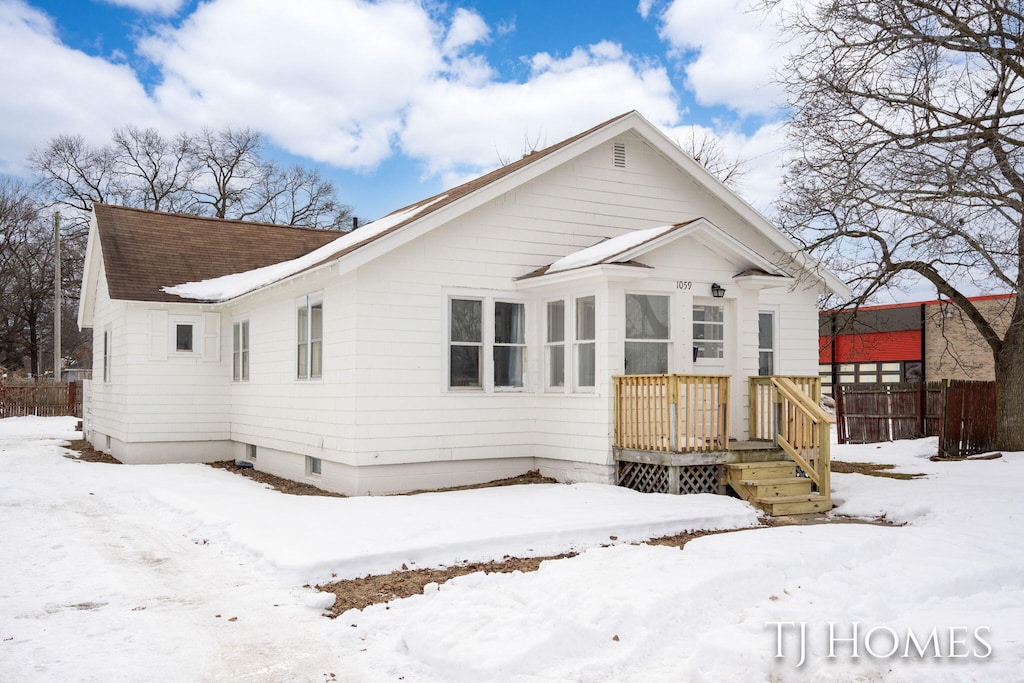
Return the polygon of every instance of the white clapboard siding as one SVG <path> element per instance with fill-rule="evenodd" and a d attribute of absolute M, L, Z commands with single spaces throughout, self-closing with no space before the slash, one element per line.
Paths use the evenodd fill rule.
<path fill-rule="evenodd" d="M 695 371 L 690 351 L 692 303 L 709 297 L 711 281 L 725 285 L 730 337 L 734 397 L 743 396 L 746 377 L 757 369 L 757 313 L 765 305 L 778 312 L 777 364 L 779 372 L 813 374 L 816 370 L 816 290 L 785 291 L 744 289 L 731 279 L 746 266 L 738 255 L 719 253 L 691 237 L 682 237 L 640 259 L 654 269 L 635 280 L 588 279 L 544 289 L 521 289 L 516 279 L 563 256 L 631 231 L 703 217 L 750 249 L 771 260 L 778 248 L 725 204 L 702 188 L 632 132 L 618 138 L 627 145 L 627 169 L 613 168 L 610 141 L 353 270 L 331 267 L 298 277 L 216 307 L 198 305 L 128 305 L 118 343 L 124 350 L 121 396 L 94 383 L 99 411 L 114 429 L 117 408 L 130 416 L 120 428 L 126 437 L 172 440 L 176 432 L 204 439 L 228 439 L 288 454 L 308 455 L 347 465 L 377 467 L 449 462 L 512 459 L 608 480 L 611 472 L 611 376 L 623 372 L 624 301 L 630 291 L 671 296 L 673 339 L 671 369 L 676 372 Z M 527 362 L 524 391 L 455 391 L 447 389 L 447 306 L 452 295 L 524 302 L 527 309 Z M 596 295 L 598 348 L 595 389 L 588 394 L 544 391 L 544 308 L 546 301 Z M 322 295 L 324 315 L 323 378 L 296 379 L 296 301 L 308 295 Z M 158 348 L 176 314 L 199 316 L 201 352 L 188 359 Z M 232 381 L 232 324 L 249 320 L 249 381 Z M 746 406 L 738 400 L 733 408 L 733 430 L 745 430 Z M 96 319 L 116 319 L 111 302 L 98 298 Z M 678 289 L 677 281 L 694 281 L 692 290 Z"/>

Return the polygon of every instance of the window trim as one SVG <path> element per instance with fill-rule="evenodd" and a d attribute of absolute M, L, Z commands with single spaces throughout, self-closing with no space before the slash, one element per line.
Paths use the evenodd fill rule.
<path fill-rule="evenodd" d="M 323 377 L 324 345 L 324 337 L 323 292 L 317 292 L 295 299 L 295 335 L 293 348 L 296 354 L 294 358 L 296 362 L 294 376 L 297 381 L 322 381 Z M 320 309 L 320 337 L 313 337 L 313 309 Z M 314 345 L 318 342 L 319 373 L 313 375 Z M 305 339 L 301 339 L 301 333 L 299 329 L 300 319 L 304 316 L 305 320 L 304 332 Z M 304 373 L 300 361 L 302 357 L 300 351 L 303 347 L 305 351 L 305 364 Z"/>
<path fill-rule="evenodd" d="M 544 329 L 543 333 L 544 345 L 544 381 L 543 385 L 546 392 L 557 393 L 565 393 L 567 389 L 566 373 L 567 348 L 569 344 L 568 323 L 568 312 L 570 307 L 567 303 L 566 297 L 544 301 Z M 562 309 L 562 332 L 560 340 L 551 340 L 551 307 L 555 304 L 560 304 Z M 561 378 L 559 384 L 552 384 L 552 351 L 560 349 L 562 355 L 561 368 Z"/>
<path fill-rule="evenodd" d="M 758 370 L 759 376 L 761 369 L 761 353 L 771 353 L 771 368 L 767 376 L 771 376 L 775 374 L 776 366 L 776 351 L 778 346 L 777 331 L 777 322 L 778 316 L 775 310 L 771 309 L 760 309 L 758 312 Z M 771 346 L 766 348 L 761 346 L 760 324 L 762 315 L 767 315 L 771 316 Z"/>
<path fill-rule="evenodd" d="M 495 393 L 526 393 L 531 391 L 530 374 L 530 357 L 536 346 L 536 340 L 531 338 L 531 317 L 534 308 L 531 300 L 516 293 L 474 290 L 451 290 L 444 293 L 444 309 L 445 341 L 442 351 L 443 358 L 441 383 L 442 391 L 456 393 L 472 392 Z M 481 333 L 480 342 L 452 342 L 452 302 L 457 300 L 480 302 L 481 318 Z M 453 346 L 479 346 L 480 386 L 451 386 L 451 350 Z M 499 303 L 523 305 L 523 344 L 495 344 L 495 306 Z M 522 386 L 495 386 L 495 373 L 494 348 L 510 346 L 521 347 L 523 351 Z"/>
<path fill-rule="evenodd" d="M 709 299 L 695 299 L 691 302 L 691 337 L 693 348 L 697 349 L 697 343 L 717 343 L 721 345 L 722 351 L 722 357 L 710 357 L 699 355 L 694 360 L 694 366 L 720 366 L 726 364 L 726 328 L 729 313 L 726 305 Z M 704 307 L 716 307 L 720 309 L 722 314 L 722 322 L 697 321 L 694 313 L 697 306 Z M 722 333 L 722 340 L 697 339 L 694 328 L 699 324 L 704 326 L 709 324 L 721 327 Z"/>
<path fill-rule="evenodd" d="M 306 456 L 306 476 L 318 478 L 322 476 L 323 464 L 323 460 L 320 458 L 312 456 Z"/>
<path fill-rule="evenodd" d="M 102 377 L 104 383 L 111 383 L 112 340 L 112 326 L 106 325 L 103 330 L 102 365 Z"/>
<path fill-rule="evenodd" d="M 235 321 L 232 326 L 232 382 L 248 382 L 250 377 L 250 323 L 249 319 Z"/>
<path fill-rule="evenodd" d="M 485 297 L 452 294 L 447 297 L 446 312 L 447 342 L 445 346 L 446 370 L 445 374 L 446 378 L 445 383 L 448 391 L 462 392 L 469 391 L 483 391 L 486 384 L 486 366 L 484 362 L 485 350 L 485 340 L 487 333 L 487 309 Z M 452 339 L 452 323 L 453 319 L 452 310 L 455 301 L 472 301 L 480 304 L 480 334 L 479 341 L 456 341 Z M 478 384 L 457 386 L 452 385 L 452 371 L 451 354 L 454 346 L 467 347 L 474 347 L 478 349 L 477 362 Z"/>
<path fill-rule="evenodd" d="M 576 295 L 572 297 L 571 329 L 572 345 L 572 390 L 578 393 L 595 393 L 597 381 L 597 348 L 596 344 L 597 330 L 597 296 L 593 292 L 588 294 Z M 580 307 L 579 302 L 585 299 L 593 299 L 594 321 L 594 330 L 592 338 L 583 338 L 579 336 L 579 315 Z M 594 384 L 582 384 L 580 378 L 580 364 L 581 356 L 580 349 L 585 346 L 593 346 L 594 364 Z"/>
<path fill-rule="evenodd" d="M 514 392 L 525 391 L 527 384 L 527 356 L 528 352 L 527 317 L 528 312 L 526 302 L 522 301 L 511 300 L 505 297 L 495 297 L 490 301 L 491 325 L 491 333 L 490 342 L 491 352 L 489 356 L 491 360 L 490 376 L 493 390 L 497 392 Z M 522 342 L 518 343 L 508 342 L 498 342 L 496 336 L 497 304 L 504 304 L 520 307 L 522 312 L 521 320 L 522 328 Z M 497 384 L 496 376 L 497 364 L 496 351 L 500 348 L 520 349 L 521 353 L 519 384 Z"/>
<path fill-rule="evenodd" d="M 674 299 L 671 293 L 656 291 L 625 291 L 623 301 L 623 370 L 626 375 L 642 373 L 631 373 L 626 364 L 626 347 L 630 344 L 664 344 L 666 356 L 666 363 L 665 374 L 673 371 L 673 355 L 674 351 L 673 330 L 676 325 L 674 318 L 673 303 Z M 667 299 L 667 312 L 668 318 L 666 328 L 666 336 L 662 338 L 634 338 L 628 336 L 628 323 L 625 319 L 626 302 L 630 296 L 655 297 Z"/>

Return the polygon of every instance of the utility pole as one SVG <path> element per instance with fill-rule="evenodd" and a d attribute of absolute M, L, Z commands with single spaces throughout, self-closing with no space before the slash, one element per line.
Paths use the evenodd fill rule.
<path fill-rule="evenodd" d="M 54 241 L 54 257 L 55 261 L 54 272 L 54 330 L 53 334 L 54 340 L 54 382 L 60 382 L 62 369 L 61 314 L 62 293 L 61 288 L 61 262 L 59 229 L 60 229 L 60 213 L 55 211 L 53 219 Z"/>

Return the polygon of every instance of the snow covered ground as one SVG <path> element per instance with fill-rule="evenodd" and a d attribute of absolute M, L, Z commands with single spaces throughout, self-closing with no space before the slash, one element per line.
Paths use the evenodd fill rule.
<path fill-rule="evenodd" d="M 737 528 L 757 524 L 751 507 L 731 498 L 707 496 L 643 496 L 626 490 L 592 485 L 519 487 L 403 497 L 345 499 L 288 497 L 230 473 L 199 465 L 120 466 L 78 462 L 63 457 L 62 440 L 75 439 L 74 420 L 63 418 L 0 419 L 0 681 L 147 681 L 166 680 L 323 681 L 327 680 L 492 681 L 834 681 L 1018 681 L 1024 679 L 1024 504 L 1024 452 L 989 461 L 933 463 L 934 440 L 834 448 L 836 459 L 890 463 L 928 477 L 907 481 L 834 473 L 834 497 L 840 513 L 869 518 L 883 516 L 904 526 L 834 524 L 754 529 L 696 539 L 684 549 L 623 543 L 697 528 Z M 398 568 L 566 551 L 585 549 L 575 558 L 545 562 L 537 573 L 464 576 L 417 596 L 327 619 L 320 616 L 324 597 L 302 584 Z"/>

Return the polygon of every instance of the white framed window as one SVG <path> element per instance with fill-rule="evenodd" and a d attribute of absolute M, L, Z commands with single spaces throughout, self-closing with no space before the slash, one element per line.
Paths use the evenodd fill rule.
<path fill-rule="evenodd" d="M 449 388 L 483 388 L 482 370 L 483 330 L 483 301 L 479 299 L 451 298 L 449 307 Z"/>
<path fill-rule="evenodd" d="M 574 334 L 575 380 L 576 389 L 589 390 L 595 386 L 596 364 L 596 300 L 594 296 L 576 297 L 574 302 L 575 316 Z"/>
<path fill-rule="evenodd" d="M 112 343 L 112 332 L 109 325 L 103 330 L 102 353 L 102 378 L 104 383 L 109 383 L 111 380 L 111 365 Z"/>
<path fill-rule="evenodd" d="M 322 473 L 322 460 L 319 458 L 308 456 L 306 458 L 306 474 L 312 476 L 320 476 Z"/>
<path fill-rule="evenodd" d="M 525 340 L 525 304 L 495 300 L 494 307 L 493 375 L 495 388 L 522 388 L 524 384 L 523 380 L 526 345 Z"/>
<path fill-rule="evenodd" d="M 323 344 L 323 304 L 321 295 L 308 295 L 297 300 L 297 313 L 296 317 L 297 325 L 296 350 L 297 368 L 296 377 L 301 380 L 318 379 L 322 378 Z"/>
<path fill-rule="evenodd" d="M 724 359 L 724 331 L 725 323 L 724 306 L 712 304 L 694 304 L 693 309 L 693 334 L 694 360 L 699 361 L 703 359 Z"/>
<path fill-rule="evenodd" d="M 565 352 L 566 348 L 565 321 L 565 300 L 546 302 L 545 362 L 546 389 L 560 389 L 565 387 Z"/>
<path fill-rule="evenodd" d="M 763 376 L 769 376 L 774 374 L 775 368 L 774 358 L 775 340 L 775 315 L 773 311 L 759 311 L 758 320 L 758 375 Z"/>
<path fill-rule="evenodd" d="M 625 307 L 625 374 L 663 374 L 668 372 L 668 366 L 670 335 L 670 299 L 669 295 L 626 294 Z"/>
<path fill-rule="evenodd" d="M 232 379 L 235 381 L 248 381 L 249 377 L 249 320 L 234 322 L 233 327 L 233 362 Z"/>
<path fill-rule="evenodd" d="M 246 456 L 247 460 L 252 461 L 257 461 L 257 449 L 256 445 L 252 444 L 246 444 Z"/>
<path fill-rule="evenodd" d="M 195 353 L 195 324 L 190 322 L 174 322 L 174 351 L 177 353 Z"/>

